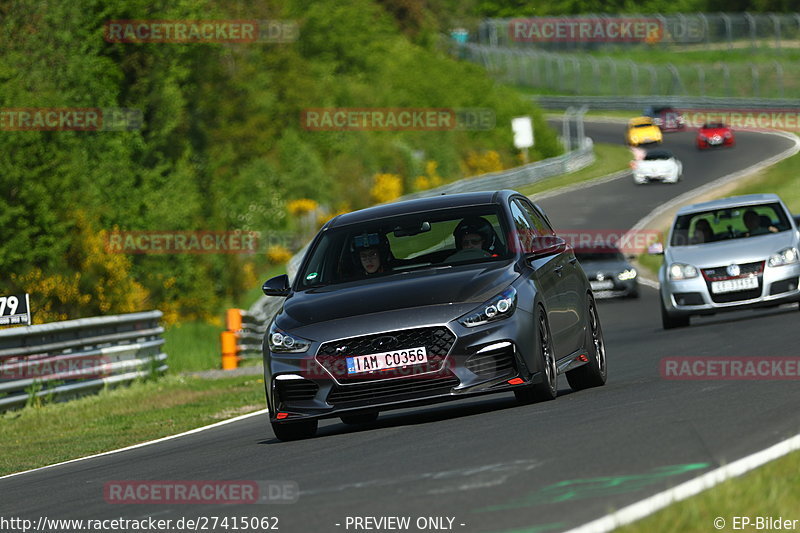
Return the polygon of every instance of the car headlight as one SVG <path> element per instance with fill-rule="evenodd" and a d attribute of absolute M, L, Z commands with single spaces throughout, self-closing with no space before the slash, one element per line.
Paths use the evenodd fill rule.
<path fill-rule="evenodd" d="M 274 322 L 269 328 L 268 339 L 268 345 L 271 352 L 278 353 L 302 353 L 307 351 L 311 345 L 311 341 L 302 338 L 295 335 L 288 334 L 277 327 Z"/>
<path fill-rule="evenodd" d="M 636 269 L 632 268 L 631 269 L 627 269 L 624 271 L 618 274 L 617 278 L 621 281 L 625 281 L 633 279 L 635 279 L 637 275 L 637 273 Z"/>
<path fill-rule="evenodd" d="M 769 257 L 768 262 L 768 266 L 773 267 L 787 265 L 797 263 L 800 259 L 800 255 L 795 247 L 788 247 Z"/>
<path fill-rule="evenodd" d="M 516 308 L 517 292 L 513 287 L 509 287 L 501 293 L 460 318 L 459 323 L 466 327 L 473 327 L 485 324 L 490 322 L 507 318 L 511 316 Z"/>
<path fill-rule="evenodd" d="M 732 134 L 730 132 L 726 132 L 724 136 L 726 138 L 731 138 Z"/>
<path fill-rule="evenodd" d="M 698 269 L 692 265 L 680 263 L 672 263 L 669 268 L 669 280 L 676 280 L 689 279 L 699 276 Z"/>
<path fill-rule="evenodd" d="M 699 133 L 699 137 L 701 140 L 705 140 L 707 139 L 706 135 L 705 135 L 701 133 L 700 135 Z"/>

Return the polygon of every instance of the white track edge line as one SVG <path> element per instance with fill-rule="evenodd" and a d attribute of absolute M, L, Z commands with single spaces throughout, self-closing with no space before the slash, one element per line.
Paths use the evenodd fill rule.
<path fill-rule="evenodd" d="M 202 432 L 242 420 L 250 417 L 262 415 L 266 413 L 267 409 L 257 411 L 226 420 L 221 421 L 213 424 L 190 430 L 181 433 L 160 438 L 117 449 L 65 461 L 3 476 L 0 476 L 0 481 L 5 479 L 64 465 L 104 456 L 110 455 L 159 443 L 185 436 Z"/>
<path fill-rule="evenodd" d="M 800 433 L 768 448 L 754 453 L 724 466 L 718 468 L 623 508 L 613 513 L 570 530 L 564 533 L 607 533 L 618 527 L 632 523 L 672 504 L 696 495 L 724 481 L 737 477 L 769 462 L 800 449 Z"/>

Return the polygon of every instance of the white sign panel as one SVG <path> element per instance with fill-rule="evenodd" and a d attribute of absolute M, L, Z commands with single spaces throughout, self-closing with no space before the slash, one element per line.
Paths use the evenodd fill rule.
<path fill-rule="evenodd" d="M 512 118 L 512 128 L 514 135 L 514 144 L 516 148 L 521 149 L 529 148 L 534 146 L 534 134 L 532 121 L 529 116 L 518 117 Z"/>

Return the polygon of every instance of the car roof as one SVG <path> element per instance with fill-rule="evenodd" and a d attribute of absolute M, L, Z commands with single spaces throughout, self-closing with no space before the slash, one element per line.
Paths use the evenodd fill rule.
<path fill-rule="evenodd" d="M 775 194 L 767 193 L 769 194 L 755 194 L 736 196 L 685 206 L 680 209 L 676 214 L 679 215 L 716 209 L 720 209 L 759 204 L 770 202 L 781 202 L 780 197 Z"/>
<path fill-rule="evenodd" d="M 430 197 L 414 199 L 379 205 L 340 215 L 329 221 L 326 227 L 330 228 L 382 219 L 394 216 L 442 209 L 482 205 L 501 205 L 508 197 L 520 194 L 512 190 L 501 190 L 451 194 L 446 194 Z"/>

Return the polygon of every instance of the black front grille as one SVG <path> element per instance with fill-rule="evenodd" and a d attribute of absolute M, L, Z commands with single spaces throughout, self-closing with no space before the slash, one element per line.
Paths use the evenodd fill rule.
<path fill-rule="evenodd" d="M 739 267 L 739 274 L 736 276 L 731 276 L 727 271 L 728 266 L 723 266 L 704 269 L 702 270 L 704 278 L 708 281 L 717 281 L 747 277 L 753 275 L 759 275 L 763 272 L 764 264 L 764 260 L 756 262 L 738 265 Z"/>
<path fill-rule="evenodd" d="M 762 291 L 762 282 L 759 277 L 758 284 L 758 288 L 754 289 L 717 294 L 711 293 L 710 282 L 708 283 L 710 296 L 713 302 L 718 303 L 724 303 L 754 299 L 761 297 Z"/>
<path fill-rule="evenodd" d="M 335 385 L 328 396 L 328 403 L 338 407 L 351 407 L 426 397 L 449 393 L 453 387 L 458 386 L 461 381 L 448 371 L 444 374 L 423 376 L 401 380 L 378 381 L 366 382 L 344 386 Z"/>
<path fill-rule="evenodd" d="M 287 402 L 307 400 L 313 399 L 316 395 L 319 389 L 318 385 L 310 380 L 302 379 L 294 379 L 290 380 L 280 380 L 276 381 L 276 387 L 278 395 L 281 401 Z"/>
<path fill-rule="evenodd" d="M 455 336 L 445 326 L 436 326 L 381 333 L 332 341 L 322 344 L 316 356 L 317 362 L 327 369 L 340 383 L 359 383 L 365 380 L 386 379 L 439 371 L 443 366 L 444 361 L 455 340 Z M 428 362 L 421 365 L 413 365 L 413 373 L 407 369 L 388 370 L 364 373 L 348 377 L 346 357 L 366 355 L 418 347 L 426 347 Z"/>
<path fill-rule="evenodd" d="M 728 266 L 723 266 L 704 269 L 702 270 L 711 300 L 715 303 L 726 303 L 749 300 L 761 297 L 762 291 L 762 282 L 764 265 L 765 261 L 760 261 L 738 265 L 740 274 L 732 276 L 727 272 Z M 745 290 L 722 293 L 712 293 L 712 282 L 719 281 L 741 279 L 749 277 L 756 277 L 758 282 L 758 288 Z"/>
<path fill-rule="evenodd" d="M 513 350 L 513 347 L 510 346 L 481 353 L 475 354 L 468 358 L 465 364 L 466 368 L 477 375 L 483 377 L 490 377 L 516 373 Z"/>

